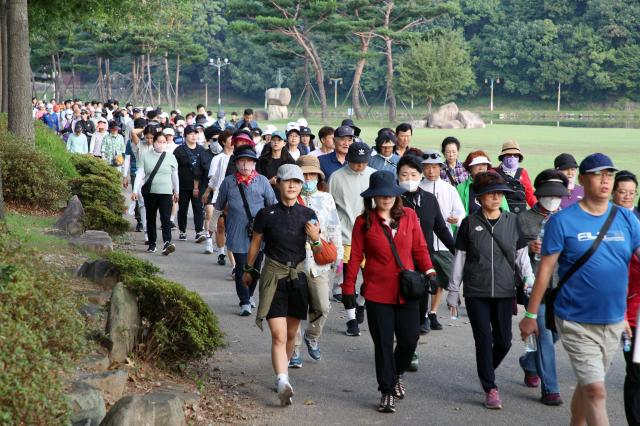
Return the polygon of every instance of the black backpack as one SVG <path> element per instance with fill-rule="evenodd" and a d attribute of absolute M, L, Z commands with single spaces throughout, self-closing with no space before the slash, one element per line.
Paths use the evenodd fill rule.
<path fill-rule="evenodd" d="M 519 167 L 513 177 L 508 174 L 501 168 L 496 168 L 497 172 L 505 179 L 507 186 L 514 192 L 507 192 L 504 194 L 511 212 L 518 214 L 527 210 L 526 196 L 524 187 L 520 180 L 523 169 Z"/>

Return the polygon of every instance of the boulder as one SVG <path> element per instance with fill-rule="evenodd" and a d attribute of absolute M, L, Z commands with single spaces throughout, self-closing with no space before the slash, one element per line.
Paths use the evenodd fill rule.
<path fill-rule="evenodd" d="M 98 426 L 106 415 L 105 402 L 100 391 L 86 383 L 82 382 L 75 382 L 67 395 L 70 401 L 71 413 L 71 426 Z"/>
<path fill-rule="evenodd" d="M 428 127 L 428 120 L 414 120 L 410 122 L 412 128 L 424 128 Z"/>
<path fill-rule="evenodd" d="M 67 206 L 60 217 L 54 225 L 54 227 L 63 231 L 73 236 L 77 236 L 81 234 L 84 229 L 83 225 L 84 211 L 82 204 L 77 195 L 74 195 L 69 201 Z"/>
<path fill-rule="evenodd" d="M 166 393 L 150 393 L 145 395 L 133 395 L 127 396 L 119 400 L 111 409 L 107 414 L 100 426 L 177 426 L 186 425 L 183 407 L 183 400 L 174 394 Z"/>
<path fill-rule="evenodd" d="M 104 313 L 104 308 L 103 306 L 91 303 L 87 303 L 79 308 L 79 313 L 87 319 L 100 319 Z"/>
<path fill-rule="evenodd" d="M 291 92 L 289 88 L 269 88 L 266 92 L 267 105 L 284 106 L 288 106 L 291 101 Z"/>
<path fill-rule="evenodd" d="M 113 287 L 109 308 L 109 312 L 106 329 L 106 333 L 109 337 L 113 344 L 110 354 L 110 358 L 111 362 L 124 362 L 130 351 L 132 351 L 135 345 L 140 327 L 140 319 L 136 297 L 132 292 L 125 288 L 122 283 L 118 283 Z"/>
<path fill-rule="evenodd" d="M 267 112 L 268 114 L 268 120 L 273 120 L 284 119 L 288 118 L 289 115 L 287 106 L 269 105 L 268 106 Z"/>
<path fill-rule="evenodd" d="M 71 243 L 74 245 L 84 249 L 88 249 L 100 253 L 105 253 L 113 250 L 113 243 L 111 238 L 107 232 L 95 230 L 88 230 L 79 236 L 71 239 Z"/>
<path fill-rule="evenodd" d="M 121 370 L 112 370 L 99 373 L 82 375 L 79 381 L 87 384 L 103 392 L 104 396 L 113 401 L 119 400 L 124 392 L 128 378 L 128 372 Z"/>
<path fill-rule="evenodd" d="M 105 259 L 99 259 L 94 261 L 87 261 L 81 265 L 76 274 L 76 276 L 86 278 L 100 285 L 103 289 L 111 290 L 120 279 L 119 271 L 115 268 Z M 104 299 L 104 295 L 100 295 L 97 299 Z M 92 303 L 96 303 L 90 299 L 88 294 L 87 297 Z M 97 303 L 98 304 L 104 304 L 102 303 Z"/>
<path fill-rule="evenodd" d="M 464 126 L 460 121 L 456 120 L 451 120 L 446 122 L 439 128 L 446 129 L 459 129 L 464 128 Z"/>
<path fill-rule="evenodd" d="M 485 128 L 485 124 L 478 114 L 472 112 L 467 110 L 462 110 L 457 114 L 456 119 L 461 122 L 464 128 Z"/>
<path fill-rule="evenodd" d="M 96 352 L 89 355 L 80 363 L 79 367 L 84 370 L 95 373 L 102 372 L 106 371 L 109 367 L 110 363 L 109 359 L 107 355 L 101 352 Z"/>
<path fill-rule="evenodd" d="M 254 116 L 255 120 L 259 122 L 262 121 L 267 121 L 268 119 L 268 115 L 267 111 L 263 110 L 254 110 Z"/>
<path fill-rule="evenodd" d="M 111 291 L 87 291 L 85 292 L 81 292 L 82 296 L 86 297 L 87 301 L 94 304 L 98 305 L 103 306 L 108 302 L 111 296 Z M 118 281 L 118 279 L 113 281 L 114 276 L 109 278 L 114 283 L 108 287 L 111 289 Z"/>
<path fill-rule="evenodd" d="M 429 115 L 427 119 L 428 121 L 428 127 L 435 128 L 443 128 L 445 123 L 456 119 L 459 109 L 455 103 L 448 103 L 443 105 Z"/>

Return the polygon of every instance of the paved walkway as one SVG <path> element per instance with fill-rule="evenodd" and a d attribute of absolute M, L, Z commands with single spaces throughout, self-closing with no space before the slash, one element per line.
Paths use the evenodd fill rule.
<path fill-rule="evenodd" d="M 558 343 L 559 380 L 565 404 L 559 407 L 547 407 L 538 402 L 539 390 L 526 388 L 523 383 L 523 374 L 517 363 L 523 348 L 522 342 L 514 338 L 512 349 L 497 371 L 497 381 L 503 401 L 504 409 L 493 411 L 485 409 L 482 404 L 484 396 L 476 374 L 473 339 L 465 310 L 459 320 L 451 322 L 443 308 L 440 320 L 445 327 L 443 331 L 433 331 L 420 339 L 418 350 L 420 357 L 420 371 L 406 374 L 407 397 L 396 404 L 396 414 L 379 414 L 376 409 L 379 398 L 375 377 L 373 347 L 365 321 L 360 338 L 344 336 L 345 320 L 341 304 L 334 303 L 321 341 L 322 361 L 315 362 L 303 351 L 303 369 L 289 371 L 295 394 L 293 407 L 280 408 L 274 390 L 274 379 L 270 359 L 270 335 L 267 329 L 261 333 L 254 323 L 255 316 L 239 317 L 234 284 L 229 280 L 230 266 L 217 266 L 215 256 L 202 254 L 204 246 L 193 242 L 194 232 L 189 230 L 189 242 L 175 241 L 177 251 L 168 257 L 145 253 L 141 233 L 132 234 L 136 242 L 134 254 L 159 266 L 167 277 L 200 294 L 218 317 L 229 345 L 216 355 L 221 372 L 239 377 L 245 391 L 252 395 L 258 405 L 264 407 L 264 413 L 254 424 L 360 424 L 449 425 L 567 425 L 569 420 L 569 404 L 575 380 L 566 355 Z M 611 425 L 626 425 L 623 404 L 624 361 L 620 351 L 608 376 L 608 408 Z M 517 322 L 514 316 L 513 329 L 517 331 Z"/>

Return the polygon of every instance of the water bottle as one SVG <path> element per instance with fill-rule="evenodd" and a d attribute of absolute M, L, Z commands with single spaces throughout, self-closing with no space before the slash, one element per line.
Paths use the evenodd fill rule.
<path fill-rule="evenodd" d="M 623 351 L 626 352 L 630 352 L 632 349 L 632 341 L 627 332 L 625 330 L 622 334 L 622 341 Z"/>
<path fill-rule="evenodd" d="M 458 309 L 457 307 L 453 307 L 451 311 L 451 315 L 450 319 L 453 320 L 457 320 L 459 317 Z"/>
<path fill-rule="evenodd" d="M 542 220 L 541 225 L 541 227 L 539 233 L 538 240 L 541 244 L 544 237 L 544 227 L 547 222 L 550 215 L 548 215 Z M 541 254 L 539 253 L 535 253 L 534 258 L 537 262 L 541 260 Z"/>
<path fill-rule="evenodd" d="M 526 353 L 535 352 L 537 351 L 537 340 L 535 334 L 531 334 L 525 339 L 524 344 L 524 349 Z"/>

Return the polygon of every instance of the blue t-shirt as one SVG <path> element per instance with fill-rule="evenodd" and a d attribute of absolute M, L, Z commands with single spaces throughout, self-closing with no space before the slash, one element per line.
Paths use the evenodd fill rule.
<path fill-rule="evenodd" d="M 347 164 L 346 160 L 342 165 L 338 160 L 335 151 L 330 153 L 322 155 L 318 157 L 321 169 L 325 175 L 325 180 L 328 182 L 330 178 L 331 174 Z"/>
<path fill-rule="evenodd" d="M 583 266 L 571 276 L 561 289 L 555 303 L 555 313 L 561 319 L 584 323 L 599 324 L 611 324 L 623 321 L 625 312 L 628 280 L 628 266 L 632 255 L 640 245 L 640 222 L 634 217 L 632 212 L 624 208 L 619 208 L 617 215 L 599 248 Z M 600 216 L 594 216 L 586 212 L 577 203 L 551 216 L 546 224 L 542 247 L 542 255 L 559 254 L 558 274 L 561 278 L 577 260 L 589 249 L 609 214 L 611 202 L 606 213 Z"/>

